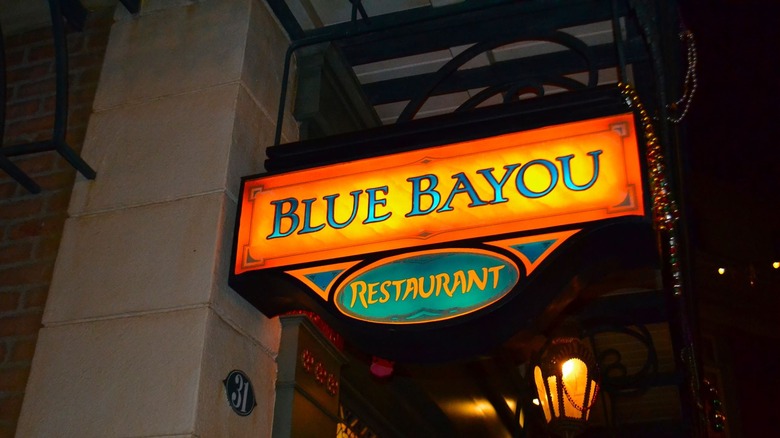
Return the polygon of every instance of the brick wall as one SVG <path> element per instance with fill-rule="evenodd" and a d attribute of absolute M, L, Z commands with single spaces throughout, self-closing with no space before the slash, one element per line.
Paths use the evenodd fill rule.
<path fill-rule="evenodd" d="M 0 170 L 0 438 L 13 437 L 23 397 L 65 218 L 75 172 L 56 152 L 47 152 L 10 159 L 42 187 L 41 193 L 34 195 L 29 193 L 5 173 Z M 54 51 L 50 27 L 5 38 L 7 74 L 7 96 L 4 146 L 51 139 L 55 94 Z M 112 11 L 97 11 L 90 14 L 84 31 L 68 31 L 70 96 L 67 141 L 76 152 L 81 149 L 96 88 L 112 18 Z"/>

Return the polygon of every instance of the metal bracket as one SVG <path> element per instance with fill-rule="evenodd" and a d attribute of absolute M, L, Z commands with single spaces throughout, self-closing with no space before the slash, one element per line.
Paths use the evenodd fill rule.
<path fill-rule="evenodd" d="M 7 173 L 31 193 L 39 193 L 41 189 L 31 178 L 9 160 L 8 157 L 23 155 L 54 150 L 58 152 L 67 162 L 87 179 L 95 179 L 96 173 L 66 142 L 68 107 L 68 64 L 67 41 L 63 18 L 67 18 L 75 28 L 83 27 L 86 11 L 78 0 L 65 0 L 64 5 L 58 0 L 49 0 L 49 4 L 52 22 L 52 29 L 55 51 L 56 89 L 54 123 L 51 140 L 4 147 L 0 144 L 0 168 Z M 4 46 L 0 40 L 0 100 L 2 100 L 0 135 L 1 143 L 5 121 L 6 91 L 6 72 Z"/>

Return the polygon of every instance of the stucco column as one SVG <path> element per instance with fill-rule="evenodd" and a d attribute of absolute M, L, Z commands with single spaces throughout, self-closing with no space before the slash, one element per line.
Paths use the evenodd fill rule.
<path fill-rule="evenodd" d="M 227 287 L 227 276 L 240 176 L 263 171 L 264 147 L 272 144 L 284 52 L 289 42 L 261 0 L 148 0 L 137 17 L 119 8 L 113 25 L 82 156 L 99 173 L 95 181 L 76 180 L 18 428 L 20 437 L 78 436 L 259 437 L 271 435 L 280 328 L 278 321 L 266 319 Z M 244 371 L 252 381 L 258 405 L 249 416 L 236 416 L 227 402 L 222 380 L 235 368 Z M 296 140 L 294 124 L 284 127 L 285 141 Z"/>

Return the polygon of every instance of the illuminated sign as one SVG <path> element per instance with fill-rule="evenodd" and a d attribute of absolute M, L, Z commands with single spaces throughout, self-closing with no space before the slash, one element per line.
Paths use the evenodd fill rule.
<path fill-rule="evenodd" d="M 472 249 L 468 250 L 435 250 L 419 252 L 385 259 L 359 270 L 344 280 L 335 293 L 334 302 L 339 311 L 350 317 L 371 322 L 402 324 L 429 322 L 452 318 L 476 311 L 498 300 L 511 290 L 517 282 L 520 274 L 516 265 L 506 257 L 486 251 Z"/>
<path fill-rule="evenodd" d="M 502 135 L 276 175 L 268 175 L 244 181 L 238 230 L 234 274 L 356 256 L 364 254 L 533 230 L 631 215 L 643 215 L 641 174 L 632 114 L 623 114 Z M 338 290 L 337 297 L 351 302 L 336 302 L 342 312 L 349 313 L 360 301 L 359 283 L 348 283 Z M 367 308 L 358 318 L 391 318 L 404 312 L 395 310 L 382 313 L 377 305 L 375 317 Z M 372 269 L 385 275 L 386 268 L 379 264 L 359 275 L 369 276 Z"/>
<path fill-rule="evenodd" d="M 420 324 L 450 319 L 478 311 L 498 301 L 510 292 L 519 281 L 527 277 L 562 244 L 580 230 L 575 229 L 529 236 L 485 241 L 486 248 L 447 248 L 412 252 L 384 258 L 355 269 L 362 261 L 345 262 L 283 271 L 305 285 L 326 303 L 331 296 L 337 311 L 350 318 L 374 323 L 391 324 Z M 518 264 L 511 259 L 520 260 Z"/>

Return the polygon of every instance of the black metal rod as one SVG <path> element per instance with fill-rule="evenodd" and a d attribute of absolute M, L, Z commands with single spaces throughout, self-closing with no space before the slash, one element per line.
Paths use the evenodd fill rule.
<path fill-rule="evenodd" d="M 96 176 L 96 171 L 88 164 L 66 144 L 56 144 L 56 149 L 61 156 L 84 177 L 91 180 L 94 180 Z"/>
<path fill-rule="evenodd" d="M 363 20 L 370 24 L 369 21 L 370 23 L 369 17 L 362 3 L 362 0 L 357 0 L 357 2 L 358 10 Z"/>
<path fill-rule="evenodd" d="M 612 8 L 612 22 L 613 38 L 615 42 L 618 63 L 617 67 L 619 80 L 623 83 L 627 83 L 626 66 L 626 59 L 624 46 L 620 24 L 618 9 L 617 0 L 612 0 L 611 4 Z"/>
<path fill-rule="evenodd" d="M 293 53 L 297 50 L 296 44 L 292 43 L 288 48 L 286 52 L 281 86 L 279 103 L 274 141 L 274 147 L 280 144 L 284 114 L 289 76 L 290 65 Z"/>
<path fill-rule="evenodd" d="M 9 175 L 27 190 L 32 193 L 40 193 L 40 187 L 19 168 L 6 157 L 7 148 L 2 147 L 6 117 L 5 111 L 6 107 L 6 71 L 4 42 L 2 36 L 2 27 L 0 27 L 0 168 Z"/>
<path fill-rule="evenodd" d="M 53 39 L 55 51 L 56 85 L 55 108 L 55 116 L 52 142 L 58 143 L 65 141 L 65 136 L 67 123 L 68 107 L 68 64 L 67 45 L 61 8 L 59 0 L 49 0 L 50 11 L 51 15 Z"/>
<path fill-rule="evenodd" d="M 14 164 L 3 155 L 0 155 L 0 168 L 8 174 L 28 191 L 31 193 L 36 194 L 40 192 L 41 190 L 40 186 L 36 183 Z"/>
<path fill-rule="evenodd" d="M 67 42 L 61 10 L 60 0 L 49 0 L 52 23 L 52 29 L 55 51 L 56 82 L 55 115 L 54 126 L 52 136 L 52 141 L 58 152 L 73 167 L 87 179 L 94 179 L 97 173 L 77 154 L 65 142 L 68 114 L 68 63 Z"/>
<path fill-rule="evenodd" d="M 352 5 L 352 16 L 351 18 L 353 22 L 357 22 L 357 14 L 359 13 L 361 18 L 366 24 L 370 24 L 367 13 L 362 3 L 362 0 L 349 0 Z"/>
<path fill-rule="evenodd" d="M 45 140 L 24 144 L 6 146 L 2 148 L 2 155 L 8 157 L 25 155 L 56 150 L 55 144 L 50 140 Z"/>

